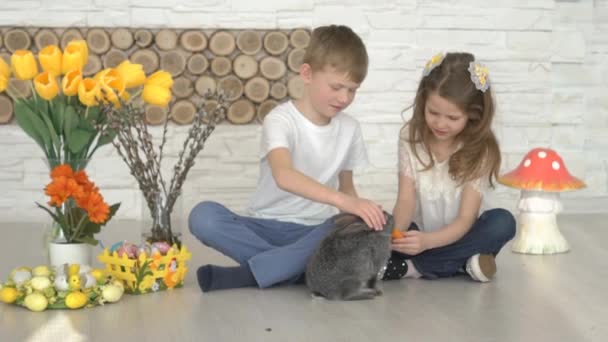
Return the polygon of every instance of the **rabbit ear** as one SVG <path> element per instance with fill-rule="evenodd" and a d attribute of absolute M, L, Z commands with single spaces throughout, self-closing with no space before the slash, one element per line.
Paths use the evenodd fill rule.
<path fill-rule="evenodd" d="M 365 223 L 361 222 L 355 222 L 353 223 L 339 228 L 339 229 L 337 233 L 338 236 L 342 236 L 351 235 L 362 232 L 370 231 L 370 230 Z"/>

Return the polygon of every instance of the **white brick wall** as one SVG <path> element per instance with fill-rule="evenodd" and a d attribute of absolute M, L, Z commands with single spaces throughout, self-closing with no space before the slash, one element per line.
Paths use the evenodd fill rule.
<path fill-rule="evenodd" d="M 490 67 L 498 108 L 495 130 L 500 140 L 504 156 L 503 171 L 513 169 L 530 148 L 547 145 L 558 150 L 573 174 L 584 179 L 588 185 L 587 189 L 563 195 L 567 212 L 606 212 L 608 205 L 608 24 L 608 0 L 555 1 L 551 0 L 449 1 L 400 0 L 381 3 L 375 0 L 269 0 L 256 2 L 241 0 L 145 0 L 29 1 L 2 0 L 0 4 L 0 23 L 9 26 L 101 26 L 231 28 L 286 28 L 337 23 L 350 25 L 362 36 L 368 47 L 371 62 L 369 75 L 349 112 L 361 120 L 373 167 L 356 175 L 360 194 L 380 202 L 387 208 L 392 207 L 396 194 L 396 137 L 402 122 L 399 112 L 412 101 L 422 66 L 428 57 L 441 50 L 466 50 L 474 53 Z M 198 201 L 204 199 L 219 201 L 241 212 L 255 186 L 258 171 L 257 156 L 260 127 L 222 125 L 211 137 L 192 170 L 184 187 L 182 216 Z M 46 201 L 41 190 L 47 180 L 39 148 L 15 125 L 0 126 L 0 190 L 0 221 L 47 220 L 43 212 L 34 208 L 34 201 Z M 98 151 L 89 169 L 110 202 L 123 201 L 119 217 L 138 218 L 145 214 L 137 185 L 111 147 Z M 500 186 L 488 198 L 489 205 L 513 208 L 518 195 L 517 191 Z M 169 160 L 175 157 L 185 133 L 185 127 L 172 127 L 168 144 Z"/>

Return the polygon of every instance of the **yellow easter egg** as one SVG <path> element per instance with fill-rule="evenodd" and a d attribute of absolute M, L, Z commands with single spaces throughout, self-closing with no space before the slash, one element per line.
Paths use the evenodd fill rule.
<path fill-rule="evenodd" d="M 5 287 L 0 290 L 0 301 L 4 302 L 5 303 L 13 303 L 19 297 L 20 293 L 14 288 L 9 287 Z"/>
<path fill-rule="evenodd" d="M 51 271 L 49 267 L 45 265 L 35 267 L 32 271 L 32 275 L 35 276 L 49 277 L 51 275 Z"/>
<path fill-rule="evenodd" d="M 68 308 L 73 309 L 78 309 L 83 307 L 87 304 L 88 300 L 88 297 L 83 293 L 79 291 L 75 291 L 68 294 L 65 299 L 65 303 Z"/>
<path fill-rule="evenodd" d="M 117 302 L 122 297 L 123 293 L 124 290 L 120 287 L 115 285 L 109 284 L 111 285 L 107 285 L 102 288 L 102 297 L 107 301 L 113 303 L 113 302 Z"/>
<path fill-rule="evenodd" d="M 43 311 L 47 308 L 48 304 L 48 301 L 46 297 L 40 293 L 36 292 L 33 292 L 25 297 L 24 302 L 24 304 L 29 310 L 39 312 L 39 311 Z"/>

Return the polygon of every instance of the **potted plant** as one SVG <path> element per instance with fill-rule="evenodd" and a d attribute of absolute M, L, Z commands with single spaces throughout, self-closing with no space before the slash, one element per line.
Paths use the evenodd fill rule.
<path fill-rule="evenodd" d="M 62 237 L 50 242 L 49 249 L 50 264 L 56 266 L 73 263 L 89 265 L 91 261 L 91 255 L 90 246 L 99 243 L 94 234 L 99 233 L 102 226 L 108 222 L 120 207 L 119 203 L 111 206 L 107 204 L 94 183 L 90 181 L 84 169 L 75 172 L 69 164 L 62 164 L 55 167 L 50 173 L 51 181 L 45 188 L 45 193 L 50 199 L 48 203 L 51 209 L 38 203 L 38 207 L 44 210 L 52 217 L 54 225 L 60 230 Z"/>

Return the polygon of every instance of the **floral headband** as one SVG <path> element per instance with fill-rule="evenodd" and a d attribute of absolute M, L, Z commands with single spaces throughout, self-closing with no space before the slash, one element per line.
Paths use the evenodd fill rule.
<path fill-rule="evenodd" d="M 475 85 L 478 90 L 484 92 L 488 89 L 490 85 L 490 81 L 488 76 L 489 72 L 488 68 L 484 65 L 475 61 L 469 63 L 468 70 L 471 76 L 471 80 Z M 431 71 L 441 64 L 445 58 L 445 53 L 438 53 L 431 58 L 426 64 L 423 71 L 423 78 L 429 75 Z"/>

